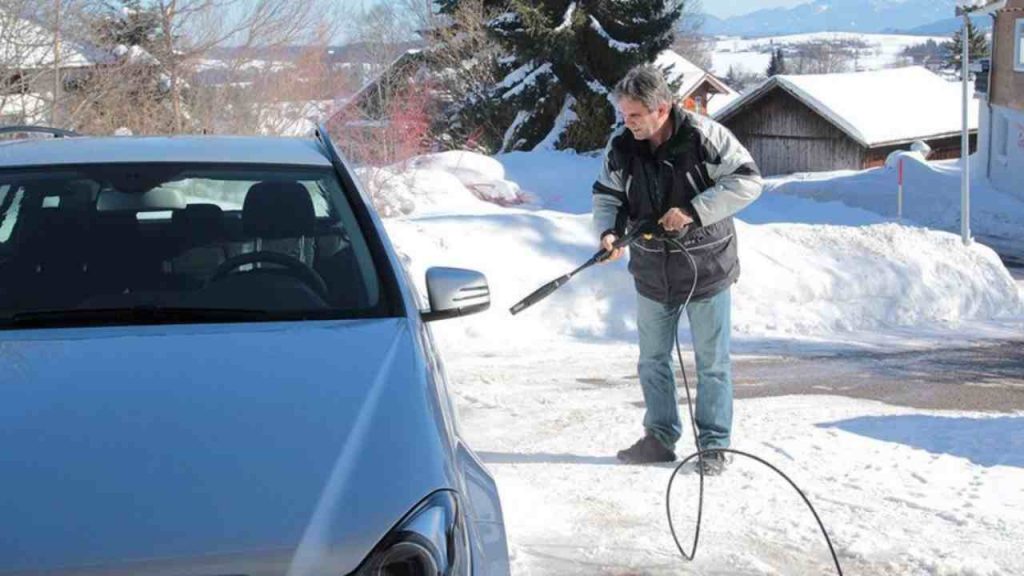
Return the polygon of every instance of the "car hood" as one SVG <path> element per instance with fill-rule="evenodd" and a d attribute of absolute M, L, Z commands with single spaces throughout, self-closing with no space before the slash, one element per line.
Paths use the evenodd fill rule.
<path fill-rule="evenodd" d="M 171 326 L 135 328 L 30 331 L 0 334 L 0 565 L 0 573 L 20 573 L 92 566 L 108 566 L 96 574 L 122 573 L 113 567 L 131 563 L 124 573 L 223 574 L 284 574 L 298 552 L 310 573 L 344 574 L 354 569 L 401 517 L 432 491 L 454 487 L 450 464 L 451 437 L 407 319 L 235 326 Z"/>

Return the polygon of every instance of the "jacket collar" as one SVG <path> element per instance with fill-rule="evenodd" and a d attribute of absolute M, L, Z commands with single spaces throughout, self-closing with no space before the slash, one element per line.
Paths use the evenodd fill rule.
<path fill-rule="evenodd" d="M 673 124 L 673 132 L 669 139 L 658 149 L 659 155 L 673 156 L 686 142 L 686 129 L 689 123 L 689 118 L 677 105 L 673 105 L 670 114 L 669 122 Z M 652 154 L 647 141 L 637 141 L 630 130 L 624 129 L 622 133 L 612 141 L 612 146 L 620 152 L 630 155 Z"/>

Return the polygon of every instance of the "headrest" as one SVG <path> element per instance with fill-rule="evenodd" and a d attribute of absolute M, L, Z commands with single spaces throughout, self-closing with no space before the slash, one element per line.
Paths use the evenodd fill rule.
<path fill-rule="evenodd" d="M 191 240 L 198 243 L 205 243 L 223 238 L 225 229 L 222 209 L 214 204 L 191 204 L 181 210 L 173 211 L 171 225 L 174 235 Z"/>
<path fill-rule="evenodd" d="M 299 183 L 292 181 L 269 181 L 255 184 L 249 189 L 243 205 L 243 230 L 248 237 L 265 239 L 309 237 L 315 235 L 316 219 L 314 207 L 308 190 Z"/>

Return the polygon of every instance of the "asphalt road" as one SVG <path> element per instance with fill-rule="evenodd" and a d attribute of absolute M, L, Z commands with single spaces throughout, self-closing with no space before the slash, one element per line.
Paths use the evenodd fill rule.
<path fill-rule="evenodd" d="M 969 347 L 884 354 L 866 352 L 814 357 L 781 357 L 758 359 L 737 358 L 734 362 L 735 397 L 742 398 L 800 394 L 826 394 L 876 400 L 892 404 L 924 409 L 941 409 L 1004 412 L 1024 411 L 1024 334 L 1020 340 L 995 340 Z"/>
<path fill-rule="evenodd" d="M 989 341 L 970 347 L 886 354 L 876 353 L 855 353 L 815 357 L 749 359 L 737 358 L 734 363 L 735 396 L 741 398 L 801 394 L 832 394 L 869 399 L 916 408 L 1012 412 L 1024 410 L 1024 333 L 1019 339 Z M 1024 288 L 1024 259 L 1001 254 L 1010 272 Z"/>

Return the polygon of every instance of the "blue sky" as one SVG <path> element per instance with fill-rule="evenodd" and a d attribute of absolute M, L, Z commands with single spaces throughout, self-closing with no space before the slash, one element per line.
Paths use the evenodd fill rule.
<path fill-rule="evenodd" d="M 705 11 L 710 14 L 724 18 L 747 13 L 766 8 L 785 7 L 793 6 L 802 3 L 808 2 L 811 0 L 703 0 L 703 6 Z M 371 2 L 379 2 L 385 0 L 371 0 Z"/>
<path fill-rule="evenodd" d="M 768 8 L 789 7 L 808 2 L 813 0 L 702 0 L 703 7 L 705 12 L 717 17 L 726 18 Z M 348 0 L 350 5 L 375 5 L 388 0 Z"/>
<path fill-rule="evenodd" d="M 706 12 L 715 16 L 724 18 L 747 13 L 766 8 L 784 7 L 788 7 L 803 3 L 809 2 L 811 0 L 704 0 L 703 5 Z"/>

